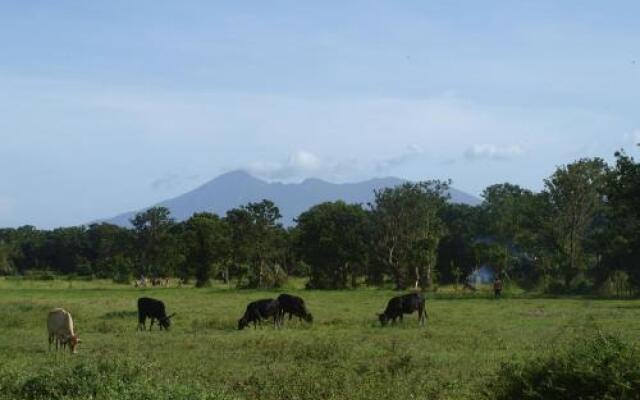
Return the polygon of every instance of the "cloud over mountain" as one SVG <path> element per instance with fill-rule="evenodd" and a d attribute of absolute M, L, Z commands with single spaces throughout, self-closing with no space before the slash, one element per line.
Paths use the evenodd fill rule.
<path fill-rule="evenodd" d="M 487 159 L 492 160 L 506 160 L 515 158 L 523 154 L 523 150 L 521 146 L 517 144 L 502 146 L 494 144 L 475 144 L 467 149 L 464 154 L 465 158 L 469 160 Z"/>

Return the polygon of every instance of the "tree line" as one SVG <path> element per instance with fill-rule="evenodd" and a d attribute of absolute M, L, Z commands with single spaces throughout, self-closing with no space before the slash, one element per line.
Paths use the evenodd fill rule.
<path fill-rule="evenodd" d="M 317 204 L 298 216 L 294 227 L 283 227 L 278 206 L 269 200 L 253 202 L 228 211 L 224 216 L 201 212 L 182 222 L 173 221 L 167 208 L 153 207 L 131 218 L 131 229 L 105 223 L 40 231 L 31 226 L 0 229 L 0 274 L 24 274 L 47 271 L 57 274 L 91 276 L 126 282 L 137 276 L 175 276 L 186 282 L 193 279 L 198 287 L 209 285 L 212 279 L 247 288 L 279 287 L 291 276 L 308 277 L 308 288 L 329 289 L 352 288 L 362 284 L 383 286 L 391 284 L 398 289 L 413 287 L 436 289 L 439 284 L 460 284 L 479 266 L 490 265 L 505 279 L 525 287 L 557 292 L 587 292 L 599 289 L 627 293 L 636 292 L 640 287 L 640 164 L 621 150 L 611 165 L 599 158 L 585 158 L 560 167 L 544 181 L 544 189 L 536 192 L 508 183 L 489 186 L 482 193 L 483 202 L 477 206 L 450 203 L 448 199 L 449 182 L 436 180 L 405 184 L 375 191 L 371 204 L 348 204 L 340 201 Z"/>

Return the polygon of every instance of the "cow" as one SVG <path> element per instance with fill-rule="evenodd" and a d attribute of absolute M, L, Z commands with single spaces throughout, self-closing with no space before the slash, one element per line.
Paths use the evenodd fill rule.
<path fill-rule="evenodd" d="M 76 348 L 80 340 L 78 336 L 74 331 L 74 325 L 72 317 L 70 313 L 61 308 L 55 308 L 50 311 L 47 318 L 48 339 L 49 343 L 49 350 L 51 350 L 51 345 L 55 340 L 56 350 L 60 348 L 64 350 L 68 344 L 72 354 L 76 354 Z"/>
<path fill-rule="evenodd" d="M 257 322 L 261 325 L 263 319 L 273 318 L 275 328 L 279 328 L 280 322 L 280 307 L 277 299 L 262 299 L 249 303 L 243 316 L 243 317 L 238 320 L 238 330 L 242 330 L 253 322 L 255 330 Z"/>
<path fill-rule="evenodd" d="M 313 317 L 311 313 L 307 310 L 303 299 L 297 296 L 292 295 L 284 293 L 278 296 L 277 300 L 280 308 L 279 317 L 283 323 L 285 314 L 289 314 L 289 320 L 291 320 L 294 315 L 298 317 L 301 321 L 303 319 L 309 323 L 313 323 Z"/>
<path fill-rule="evenodd" d="M 382 314 L 378 314 L 379 321 L 384 327 L 390 319 L 394 325 L 398 317 L 402 323 L 403 320 L 403 314 L 410 314 L 418 310 L 418 320 L 420 325 L 424 325 L 427 315 L 425 307 L 425 300 L 423 295 L 419 293 L 413 293 L 395 297 L 390 299 L 385 310 Z"/>
<path fill-rule="evenodd" d="M 149 330 L 150 332 L 156 319 L 161 329 L 169 330 L 171 323 L 171 318 L 176 314 L 174 313 L 168 316 L 166 315 L 165 306 L 162 301 L 146 297 L 138 298 L 138 320 L 139 318 L 138 330 L 146 330 L 146 317 L 151 319 Z"/>

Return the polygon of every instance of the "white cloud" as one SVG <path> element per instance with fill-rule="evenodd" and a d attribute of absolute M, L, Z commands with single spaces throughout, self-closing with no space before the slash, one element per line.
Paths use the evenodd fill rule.
<path fill-rule="evenodd" d="M 374 161 L 374 169 L 376 173 L 384 173 L 389 171 L 395 167 L 400 166 L 410 161 L 416 157 L 424 153 L 424 151 L 422 147 L 416 144 L 408 145 L 404 151 L 396 155 L 388 157 L 384 157 Z"/>
<path fill-rule="evenodd" d="M 487 159 L 492 160 L 506 160 L 515 158 L 523 154 L 523 150 L 521 146 L 517 144 L 502 146 L 494 144 L 475 144 L 466 150 L 464 154 L 465 158 L 469 160 Z"/>
<path fill-rule="evenodd" d="M 378 157 L 372 157 L 368 160 L 357 159 L 347 157 L 339 159 L 330 159 L 321 157 L 311 152 L 304 150 L 295 151 L 284 162 L 264 161 L 257 161 L 244 168 L 253 175 L 267 180 L 286 181 L 297 181 L 307 178 L 321 178 L 336 182 L 357 180 L 392 172 L 394 168 L 401 166 L 425 152 L 420 145 L 414 144 L 408 146 L 402 151 L 395 155 Z"/>
<path fill-rule="evenodd" d="M 313 176 L 323 171 L 327 165 L 317 155 L 305 150 L 298 150 L 290 155 L 288 159 L 284 162 L 260 161 L 254 162 L 247 168 L 249 172 L 259 177 L 268 179 L 285 180 L 293 180 L 306 177 Z"/>

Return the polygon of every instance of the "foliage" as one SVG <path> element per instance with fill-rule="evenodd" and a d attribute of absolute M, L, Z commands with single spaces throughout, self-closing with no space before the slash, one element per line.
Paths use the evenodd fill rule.
<path fill-rule="evenodd" d="M 243 288 L 265 288 L 282 287 L 290 276 L 308 277 L 308 288 L 340 288 L 355 287 L 362 283 L 383 287 L 390 278 L 397 289 L 419 286 L 434 289 L 438 284 L 461 283 L 481 264 L 488 264 L 505 278 L 523 288 L 558 293 L 579 293 L 633 296 L 640 291 L 640 163 L 620 150 L 613 166 L 598 158 L 578 160 L 558 168 L 544 183 L 544 190 L 537 193 L 507 182 L 490 186 L 483 191 L 483 202 L 478 207 L 447 202 L 448 182 L 436 181 L 408 183 L 374 192 L 374 202 L 367 207 L 339 202 L 318 204 L 300 214 L 295 227 L 283 228 L 278 206 L 267 199 L 229 210 L 223 218 L 209 213 L 194 214 L 188 221 L 174 222 L 167 208 L 154 207 L 137 214 L 131 221 L 133 228 L 127 228 L 104 223 L 44 230 L 29 226 L 0 229 L 0 275 L 25 275 L 33 271 L 47 271 L 52 275 L 70 275 L 113 280 L 123 284 L 142 274 L 149 277 L 177 276 L 185 283 L 195 277 L 197 286 L 207 286 L 216 278 Z"/>
<path fill-rule="evenodd" d="M 367 256 L 368 222 L 368 213 L 359 205 L 350 205 L 339 201 L 333 203 L 329 202 L 320 204 L 301 214 L 298 221 L 296 241 L 295 245 L 299 252 L 303 261 L 310 266 L 310 277 L 307 287 L 321 289 L 339 289 L 349 287 L 355 287 L 357 277 L 363 274 Z"/>
<path fill-rule="evenodd" d="M 229 226 L 230 232 L 230 264 L 233 272 L 238 278 L 239 286 L 257 288 L 266 287 L 274 283 L 264 279 L 268 269 L 274 270 L 274 266 L 287 257 L 287 253 L 285 248 L 287 244 L 286 232 L 278 221 L 282 218 L 278 208 L 273 202 L 265 199 L 260 202 L 250 202 L 245 206 L 228 211 L 225 220 Z"/>
<path fill-rule="evenodd" d="M 584 248 L 597 214 L 603 210 L 604 204 L 603 191 L 607 170 L 607 165 L 603 160 L 596 158 L 594 159 L 582 159 L 558 169 L 549 179 L 545 180 L 545 188 L 548 193 L 552 207 L 552 217 L 553 221 L 552 234 L 555 240 L 556 247 L 562 255 L 560 267 L 567 287 L 576 275 L 586 270 L 589 255 Z"/>
<path fill-rule="evenodd" d="M 520 399 L 525 400 L 532 399 L 558 400 L 569 399 L 637 399 L 640 392 L 640 353 L 637 347 L 617 337 L 600 333 L 545 356 L 522 362 L 505 364 L 498 373 L 497 377 L 486 393 L 488 399 Z"/>
<path fill-rule="evenodd" d="M 397 289 L 405 289 L 413 278 L 415 286 L 430 287 L 435 273 L 436 252 L 440 241 L 445 232 L 445 226 L 440 218 L 440 212 L 445 203 L 449 182 L 427 181 L 416 183 L 406 183 L 393 188 L 387 188 L 375 191 L 375 199 L 372 205 L 372 220 L 376 230 L 375 235 L 378 247 L 377 253 L 381 263 L 392 276 Z"/>
<path fill-rule="evenodd" d="M 157 384 L 145 378 L 145 369 L 150 366 L 133 365 L 128 362 L 101 360 L 97 362 L 81 362 L 59 368 L 42 369 L 38 371 L 32 371 L 27 375 L 16 376 L 9 373 L 0 375 L 0 399 L 51 400 L 111 399 L 136 400 L 164 399 L 169 400 L 177 399 L 210 400 L 230 398 L 224 395 L 209 393 L 201 388 L 179 385 L 169 386 Z"/>
<path fill-rule="evenodd" d="M 209 213 L 196 213 L 185 224 L 184 232 L 182 237 L 186 252 L 186 264 L 195 266 L 196 286 L 201 287 L 208 286 L 211 276 L 212 269 L 215 263 L 220 263 L 224 258 L 228 246 L 227 242 L 226 225 L 217 215 Z"/>
<path fill-rule="evenodd" d="M 170 211 L 164 207 L 152 207 L 145 211 L 138 214 L 130 221 L 134 229 L 136 247 L 138 251 L 138 258 L 139 272 L 149 275 L 168 275 L 172 273 L 172 266 L 175 266 L 176 255 L 174 252 L 176 248 L 176 238 L 169 234 L 170 228 L 174 223 L 172 218 L 170 218 Z"/>

